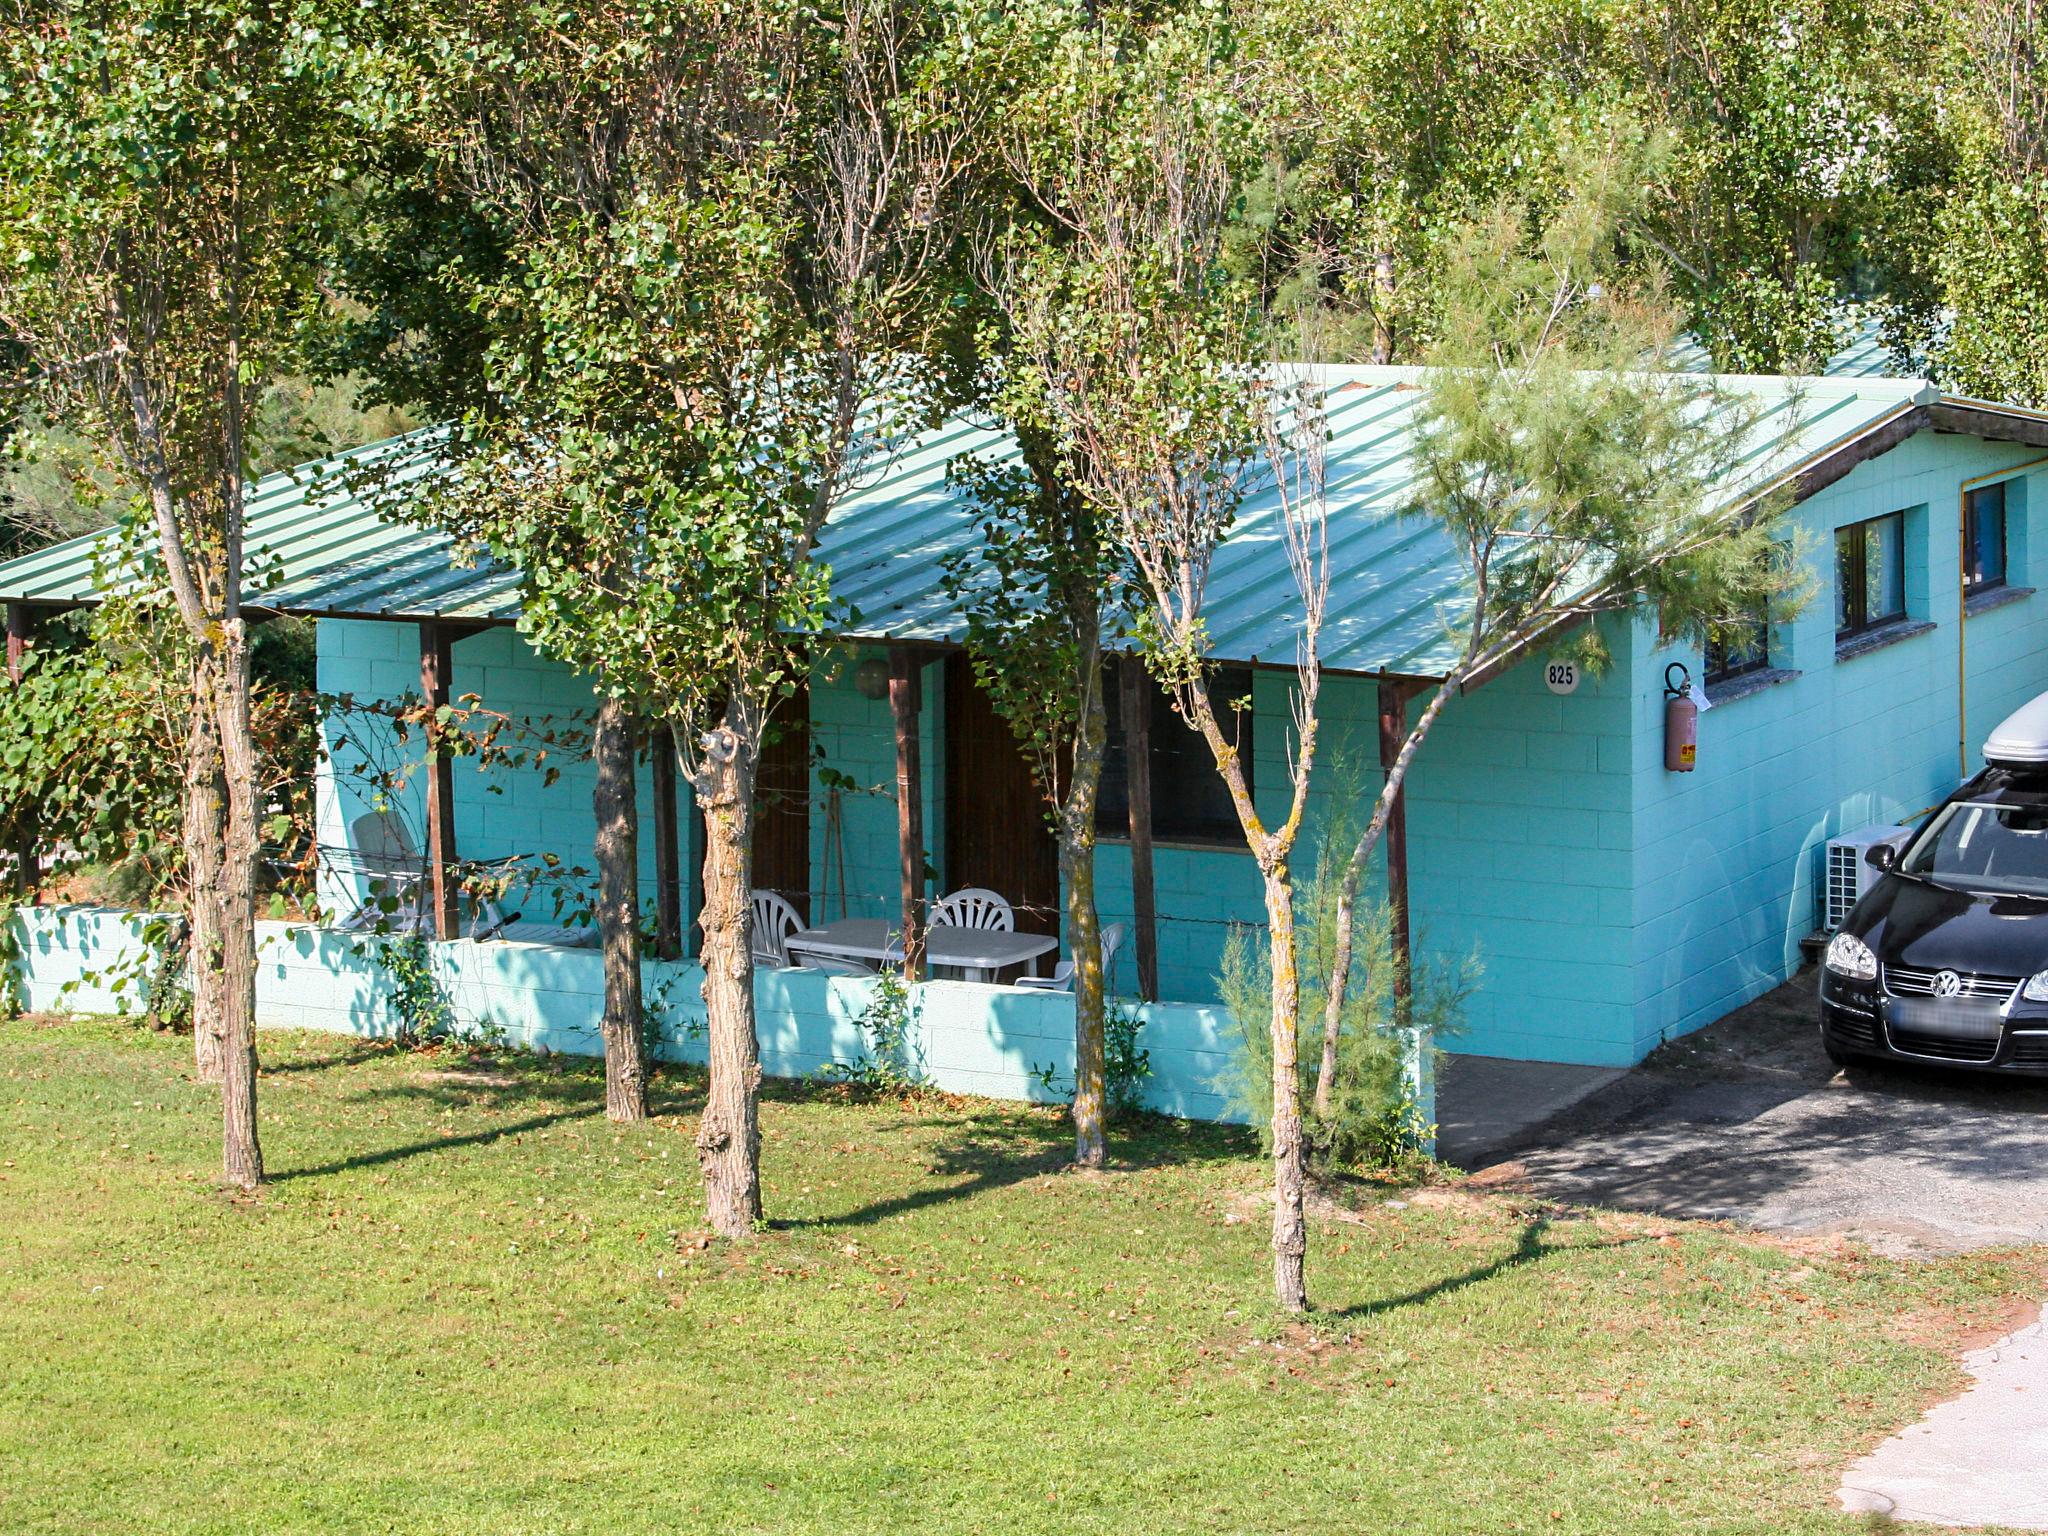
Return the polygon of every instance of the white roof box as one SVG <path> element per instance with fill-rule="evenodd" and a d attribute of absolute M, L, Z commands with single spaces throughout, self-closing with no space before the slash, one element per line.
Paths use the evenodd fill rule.
<path fill-rule="evenodd" d="M 2028 766 L 2048 766 L 2048 694 L 2042 694 L 2012 713 L 1987 738 L 1984 745 L 1984 756 L 1988 763 Z"/>

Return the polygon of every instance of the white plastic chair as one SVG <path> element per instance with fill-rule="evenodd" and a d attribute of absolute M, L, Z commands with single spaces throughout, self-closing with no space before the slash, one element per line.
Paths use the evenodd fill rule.
<path fill-rule="evenodd" d="M 756 888 L 750 895 L 751 921 L 751 951 L 756 960 L 770 962 L 781 968 L 791 965 L 786 941 L 791 934 L 802 931 L 805 925 L 793 905 L 776 891 Z"/>
<path fill-rule="evenodd" d="M 382 923 L 388 932 L 432 934 L 434 924 L 428 913 L 428 873 L 426 857 L 414 844 L 404 821 L 390 809 L 366 813 L 350 823 L 351 871 L 367 877 L 368 895 L 340 925 L 345 932 L 372 929 Z M 478 892 L 472 894 L 469 938 L 479 941 L 504 936 L 512 921 L 495 898 Z M 504 873 L 518 866 L 518 858 L 461 864 L 463 871 Z M 385 910 L 386 898 L 396 902 L 395 910 Z"/>
<path fill-rule="evenodd" d="M 944 898 L 933 907 L 930 920 L 933 925 L 946 925 L 985 931 L 1014 931 L 1014 914 L 1011 904 L 997 892 L 982 888 L 964 888 Z"/>
<path fill-rule="evenodd" d="M 395 932 L 415 932 L 426 926 L 425 903 L 426 861 L 412 841 L 403 821 L 389 810 L 369 812 L 349 824 L 349 840 L 353 856 L 352 871 L 366 877 L 369 893 L 341 925 L 345 931 L 374 927 L 381 919 Z M 395 910 L 385 911 L 386 898 L 396 902 Z"/>
<path fill-rule="evenodd" d="M 1048 991 L 1071 992 L 1075 967 L 1072 959 L 1059 961 L 1049 977 L 1020 977 L 1015 984 L 1023 988 Z M 1125 924 L 1119 922 L 1106 925 L 1101 931 L 1102 966 L 1106 992 L 1114 973 L 1114 960 L 1125 933 Z"/>

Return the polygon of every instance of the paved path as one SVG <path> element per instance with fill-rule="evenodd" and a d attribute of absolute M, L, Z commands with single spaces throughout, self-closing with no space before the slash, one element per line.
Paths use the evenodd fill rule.
<path fill-rule="evenodd" d="M 1580 1068 L 1582 1096 L 1552 1068 L 1532 1070 L 1525 1115 L 1502 1110 L 1503 1073 L 1492 1069 L 1465 1075 L 1479 1108 L 1462 1106 L 1457 1062 L 1445 1074 L 1439 1116 L 1447 1128 L 1446 1160 L 1476 1169 L 1517 1162 L 1536 1189 L 1569 1200 L 1694 1218 L 1727 1219 L 1778 1232 L 1852 1235 L 1896 1256 L 2048 1241 L 2048 1082 L 1883 1067 L 1838 1075 L 1819 1049 L 1809 974 L 1708 1028 L 1660 1050 L 1642 1066 L 1616 1077 Z"/>
<path fill-rule="evenodd" d="M 2048 1328 L 2040 1322 L 1964 1359 L 1976 1382 L 1961 1396 L 1937 1407 L 1918 1423 L 1887 1442 L 1848 1470 L 1839 1496 L 1846 1511 L 1897 1520 L 1966 1527 L 1985 1525 L 2048 1531 Z"/>

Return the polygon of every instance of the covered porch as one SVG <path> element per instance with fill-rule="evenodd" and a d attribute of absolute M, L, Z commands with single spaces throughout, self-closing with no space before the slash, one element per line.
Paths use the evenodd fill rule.
<path fill-rule="evenodd" d="M 851 643 L 832 653 L 776 715 L 761 765 L 752 885 L 767 901 L 756 947 L 764 962 L 898 964 L 905 908 L 924 924 L 957 892 L 991 893 L 1009 939 L 975 946 L 941 940 L 931 956 L 939 980 L 1058 980 L 1063 906 L 1054 835 L 1028 760 L 956 648 Z M 434 937 L 589 944 L 592 767 L 569 750 L 499 762 L 445 750 L 372 716 L 331 718 L 318 798 L 321 909 L 334 922 L 366 910 L 376 882 L 362 842 L 375 817 L 391 818 L 419 857 L 422 926 Z M 1174 716 L 1164 694 L 1126 657 L 1105 669 L 1111 728 L 1096 863 L 1112 996 L 1213 1006 L 1222 947 L 1232 925 L 1264 922 L 1257 876 L 1205 748 Z M 412 693 L 430 707 L 464 702 L 545 738 L 550 724 L 587 717 L 594 699 L 587 679 L 533 652 L 510 626 L 322 618 L 318 623 L 320 687 L 330 698 L 386 700 Z M 638 773 L 642 902 L 662 961 L 686 960 L 697 949 L 693 920 L 701 901 L 701 823 L 660 724 L 647 725 Z M 1221 686 L 1252 703 L 1237 719 L 1262 797 L 1279 790 L 1291 675 L 1239 667 Z M 1337 678 L 1333 734 L 1373 752 L 1364 784 L 1331 783 L 1328 794 L 1376 790 L 1379 747 L 1396 745 L 1409 688 Z M 1390 872 L 1406 882 L 1405 807 L 1389 832 Z"/>

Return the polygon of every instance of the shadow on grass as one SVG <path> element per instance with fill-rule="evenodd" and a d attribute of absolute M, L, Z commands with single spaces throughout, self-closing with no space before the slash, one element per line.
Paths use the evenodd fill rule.
<path fill-rule="evenodd" d="M 535 1116 L 458 1135 L 439 1136 L 358 1154 L 309 1167 L 284 1170 L 270 1175 L 273 1184 L 326 1176 L 382 1166 L 448 1150 L 491 1144 L 507 1136 L 515 1136 L 601 1113 L 601 1104 Z"/>
<path fill-rule="evenodd" d="M 1014 1108 L 964 1108 L 954 1115 L 907 1115 L 894 1129 L 901 1131 L 943 1130 L 948 1135 L 928 1152 L 928 1174 L 950 1182 L 911 1189 L 844 1212 L 776 1224 L 792 1230 L 870 1226 L 895 1216 L 965 1200 L 1041 1176 L 1073 1170 L 1072 1122 L 1018 1105 Z M 1235 1160 L 1256 1152 L 1256 1139 L 1242 1130 L 1140 1115 L 1119 1122 L 1110 1129 L 1108 1174 Z"/>
<path fill-rule="evenodd" d="M 316 1055 L 297 1056 L 281 1059 L 273 1057 L 259 1060 L 259 1077 L 266 1078 L 298 1076 L 358 1065 L 387 1058 L 394 1054 L 394 1048 L 387 1043 L 375 1041 L 353 1041 L 344 1048 Z"/>
<path fill-rule="evenodd" d="M 1553 1243 L 1545 1240 L 1552 1221 L 1548 1215 L 1537 1215 L 1526 1221 L 1514 1249 L 1499 1258 L 1401 1294 L 1334 1309 L 1325 1315 L 1333 1318 L 1366 1319 L 1412 1307 L 1416 1307 L 1529 1266 L 1558 1253 L 1584 1253 L 1638 1245 L 1648 1240 L 1641 1236 L 1629 1236 L 1596 1243 Z"/>

